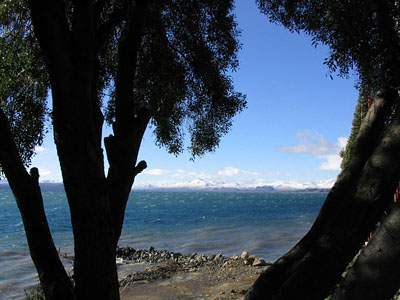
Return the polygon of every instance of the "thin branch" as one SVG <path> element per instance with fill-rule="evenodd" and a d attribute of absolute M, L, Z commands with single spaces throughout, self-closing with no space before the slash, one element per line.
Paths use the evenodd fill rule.
<path fill-rule="evenodd" d="M 117 25 L 121 23 L 126 13 L 128 6 L 127 1 L 123 6 L 119 8 L 115 8 L 115 10 L 111 13 L 110 14 L 108 20 L 102 24 L 98 26 L 98 28 L 96 31 L 96 49 L 98 49 L 102 47 L 107 40 L 113 33 Z M 99 22 L 97 20 L 97 22 L 95 24 Z"/>
<path fill-rule="evenodd" d="M 135 113 L 135 106 L 133 96 L 133 87 L 136 70 L 137 55 L 141 43 L 145 20 L 145 16 L 148 4 L 149 1 L 143 0 L 145 1 L 135 1 L 134 6 L 130 8 L 129 17 L 120 39 L 118 50 L 118 69 L 116 77 L 116 103 L 115 108 L 116 130 L 115 134 L 125 134 L 133 124 L 133 121 Z"/>

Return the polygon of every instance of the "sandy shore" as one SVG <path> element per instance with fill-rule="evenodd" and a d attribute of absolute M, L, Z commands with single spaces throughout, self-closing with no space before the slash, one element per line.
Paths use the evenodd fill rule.
<path fill-rule="evenodd" d="M 120 268 L 121 300 L 128 300 L 132 299 L 143 300 L 184 300 L 188 299 L 209 300 L 242 299 L 247 291 L 262 271 L 270 266 L 260 258 L 252 257 L 245 253 L 231 257 L 224 257 L 222 253 L 215 255 L 201 255 L 193 254 L 187 255 L 151 249 L 153 251 L 133 250 L 131 254 L 123 256 L 120 250 Z"/>

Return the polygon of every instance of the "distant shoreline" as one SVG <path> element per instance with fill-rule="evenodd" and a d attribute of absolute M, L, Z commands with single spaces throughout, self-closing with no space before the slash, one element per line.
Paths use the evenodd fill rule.
<path fill-rule="evenodd" d="M 247 187 L 240 188 L 220 187 L 198 188 L 186 187 L 188 188 L 182 187 L 177 188 L 175 187 L 153 187 L 147 188 L 137 187 L 133 186 L 132 192 L 213 192 L 246 193 L 327 193 L 331 190 L 328 188 L 307 188 L 303 189 L 291 188 L 286 188 L 278 189 L 271 186 L 261 186 L 253 188 L 245 188 Z M 63 183 L 55 183 L 43 182 L 39 184 L 43 191 L 64 191 L 64 187 Z M 0 182 L 0 190 L 5 190 L 10 188 L 7 182 Z"/>

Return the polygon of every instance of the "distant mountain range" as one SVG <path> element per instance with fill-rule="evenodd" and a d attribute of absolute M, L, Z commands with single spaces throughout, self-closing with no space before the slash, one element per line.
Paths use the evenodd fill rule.
<path fill-rule="evenodd" d="M 231 192 L 263 192 L 261 193 L 270 192 L 328 192 L 335 182 L 333 180 L 313 181 L 277 181 L 265 184 L 251 184 L 227 183 L 220 181 L 209 181 L 199 178 L 198 178 L 188 182 L 181 182 L 158 184 L 135 184 L 133 188 L 134 191 L 172 191 L 176 192 L 181 191 L 208 191 Z M 48 181 L 40 183 L 42 189 L 45 190 L 59 191 L 64 189 L 63 184 L 58 182 L 46 182 Z M 8 183 L 4 180 L 0 180 L 0 189 L 8 188 Z"/>
<path fill-rule="evenodd" d="M 219 191 L 234 192 L 236 191 L 241 192 L 293 192 L 297 191 L 314 192 L 328 192 L 335 182 L 332 180 L 328 180 L 313 182 L 309 181 L 305 182 L 297 181 L 278 181 L 265 184 L 251 184 L 229 183 L 218 181 L 209 181 L 199 178 L 198 178 L 188 182 L 178 182 L 171 184 L 140 184 L 134 185 L 133 190 L 154 191 Z"/>

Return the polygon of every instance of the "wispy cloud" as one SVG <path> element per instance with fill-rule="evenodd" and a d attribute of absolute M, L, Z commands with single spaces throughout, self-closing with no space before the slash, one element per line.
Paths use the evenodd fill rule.
<path fill-rule="evenodd" d="M 141 189 L 150 189 L 148 190 L 159 188 L 178 188 L 201 189 L 230 188 L 239 189 L 253 189 L 265 186 L 272 187 L 276 190 L 288 191 L 297 189 L 316 188 L 331 188 L 335 181 L 334 179 L 315 181 L 272 181 L 256 180 L 252 182 L 229 182 L 209 180 L 199 179 L 194 179 L 183 182 L 178 181 L 148 182 L 143 182 L 135 185 L 134 188 Z"/>
<path fill-rule="evenodd" d="M 181 169 L 177 169 L 179 170 L 175 170 L 171 176 L 171 177 L 176 178 L 190 178 L 199 177 L 200 174 L 196 172 L 192 172 L 183 170 Z"/>
<path fill-rule="evenodd" d="M 154 176 L 158 176 L 165 175 L 171 172 L 169 170 L 161 169 L 147 169 L 143 171 L 142 174 L 150 175 Z"/>
<path fill-rule="evenodd" d="M 347 142 L 347 138 L 343 137 L 338 137 L 336 144 L 329 141 L 322 135 L 318 133 L 309 130 L 305 130 L 297 133 L 299 143 L 293 146 L 281 146 L 277 148 L 281 151 L 291 153 L 308 153 L 314 155 L 319 159 L 325 160 L 320 164 L 319 169 L 324 170 L 340 170 L 341 158 L 339 155 L 339 153 L 345 146 Z"/>
<path fill-rule="evenodd" d="M 47 152 L 47 149 L 45 147 L 41 146 L 36 146 L 35 148 L 35 152 L 38 152 L 36 153 L 43 152 L 41 153 L 46 152 Z"/>
<path fill-rule="evenodd" d="M 218 173 L 210 173 L 202 171 L 202 172 L 189 171 L 181 169 L 170 170 L 166 169 L 146 169 L 141 173 L 145 175 L 158 176 L 168 175 L 169 179 L 191 179 L 200 178 L 204 180 L 220 180 L 224 177 L 229 177 L 245 175 L 254 176 L 259 176 L 264 174 L 257 172 L 253 172 L 233 167 L 226 167 L 223 169 L 216 172 Z"/>
<path fill-rule="evenodd" d="M 253 175 L 257 176 L 262 174 L 257 172 L 252 172 L 233 167 L 226 167 L 222 170 L 218 171 L 217 175 L 218 174 L 220 176 L 230 176 L 247 175 Z"/>
<path fill-rule="evenodd" d="M 47 169 L 39 168 L 39 175 L 42 176 L 49 176 L 51 173 L 51 171 Z"/>

